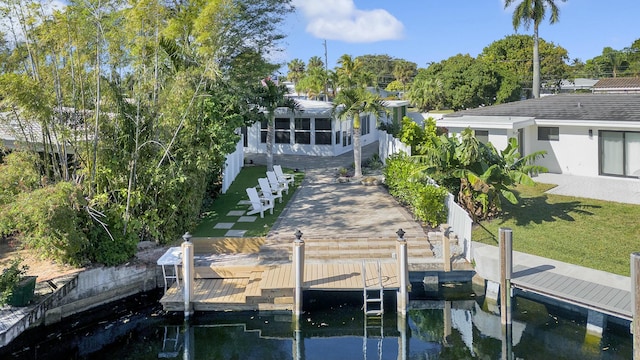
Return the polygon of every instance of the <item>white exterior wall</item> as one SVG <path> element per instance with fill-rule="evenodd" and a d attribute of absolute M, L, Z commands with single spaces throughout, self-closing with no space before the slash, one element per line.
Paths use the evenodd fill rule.
<path fill-rule="evenodd" d="M 598 129 L 593 129 L 593 135 L 590 139 L 588 133 L 590 128 L 582 126 L 558 126 L 559 130 L 559 141 L 541 141 L 537 139 L 538 126 L 532 126 L 529 143 L 531 144 L 530 152 L 543 150 L 547 152 L 545 158 L 539 160 L 537 164 L 547 167 L 550 173 L 557 173 L 584 176 L 598 176 Z"/>

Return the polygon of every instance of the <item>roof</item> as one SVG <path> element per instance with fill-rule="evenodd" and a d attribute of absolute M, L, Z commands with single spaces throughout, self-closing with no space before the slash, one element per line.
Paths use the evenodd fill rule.
<path fill-rule="evenodd" d="M 640 89 L 640 78 L 636 77 L 627 77 L 621 78 L 615 77 L 617 78 L 602 78 L 593 86 L 594 90 L 611 89 Z"/>
<path fill-rule="evenodd" d="M 543 119 L 554 120 L 608 121 L 625 122 L 640 122 L 640 94 L 560 94 L 545 97 L 465 110 L 445 115 L 444 120 L 451 120 L 465 116 L 475 116 L 530 117 L 539 120 Z"/>

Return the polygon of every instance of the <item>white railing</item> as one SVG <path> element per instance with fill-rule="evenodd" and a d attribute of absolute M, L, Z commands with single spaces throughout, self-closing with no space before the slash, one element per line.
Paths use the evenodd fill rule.
<path fill-rule="evenodd" d="M 383 130 L 378 130 L 379 150 L 379 156 L 382 162 L 386 164 L 386 159 L 390 156 L 399 152 L 403 152 L 410 156 L 411 154 L 411 147 L 403 143 L 398 139 L 389 134 Z"/>
<path fill-rule="evenodd" d="M 456 203 L 453 195 L 449 193 L 446 200 L 448 210 L 447 223 L 458 237 L 459 244 L 463 249 L 463 255 L 467 261 L 471 262 L 472 254 L 471 256 L 472 228 L 473 222 L 466 210 Z"/>
<path fill-rule="evenodd" d="M 243 137 L 241 137 L 240 141 L 236 145 L 236 150 L 232 153 L 227 155 L 226 158 L 222 176 L 222 185 L 221 192 L 224 193 L 228 190 L 231 184 L 239 173 L 242 168 L 244 164 Z"/>

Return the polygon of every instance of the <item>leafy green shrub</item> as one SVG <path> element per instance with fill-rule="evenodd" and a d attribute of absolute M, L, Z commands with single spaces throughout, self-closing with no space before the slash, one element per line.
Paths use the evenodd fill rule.
<path fill-rule="evenodd" d="M 24 246 L 38 250 L 43 257 L 74 265 L 79 265 L 84 262 L 84 252 L 88 244 L 88 239 L 82 230 L 87 220 L 83 212 L 86 201 L 79 186 L 68 182 L 62 182 L 30 192 L 25 192 L 18 195 L 13 203 L 5 205 L 0 211 L 0 231 L 13 231 L 19 234 Z"/>
<path fill-rule="evenodd" d="M 37 165 L 39 160 L 36 154 L 23 151 L 13 151 L 5 157 L 3 162 L 0 166 L 0 205 L 12 202 L 19 193 L 27 191 L 32 191 L 40 186 L 41 180 Z"/>
<path fill-rule="evenodd" d="M 427 178 L 420 173 L 420 164 L 414 162 L 411 158 L 405 154 L 394 154 L 387 161 L 387 165 L 384 170 L 385 178 L 385 182 L 391 195 L 401 203 L 410 206 L 416 218 L 435 226 L 446 221 L 447 213 L 445 205 L 445 199 L 447 194 L 447 190 L 430 184 Z"/>
<path fill-rule="evenodd" d="M 437 187 L 429 184 L 419 183 L 415 188 L 415 192 L 414 199 L 412 204 L 414 213 L 417 218 L 433 226 L 436 226 L 447 221 L 447 209 L 445 205 L 447 190 L 441 187 Z"/>
<path fill-rule="evenodd" d="M 405 205 L 411 203 L 412 189 L 414 183 L 408 180 L 414 175 L 416 169 L 416 164 L 411 161 L 409 156 L 403 153 L 399 153 L 389 157 L 386 162 L 386 166 L 383 171 L 385 178 L 385 184 L 387 185 L 389 193 L 401 203 Z"/>
<path fill-rule="evenodd" d="M 15 287 L 23 278 L 25 276 L 29 266 L 22 264 L 22 258 L 14 258 L 10 263 L 10 265 L 4 269 L 0 275 L 0 306 L 6 305 L 9 299 L 12 295 Z"/>

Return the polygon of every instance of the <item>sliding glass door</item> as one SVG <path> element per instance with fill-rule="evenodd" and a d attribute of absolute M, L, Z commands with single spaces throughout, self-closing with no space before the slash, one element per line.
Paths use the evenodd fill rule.
<path fill-rule="evenodd" d="M 611 175 L 631 177 L 636 177 L 640 176 L 640 132 L 627 132 L 605 131 L 600 131 L 600 172 L 604 175 Z"/>

